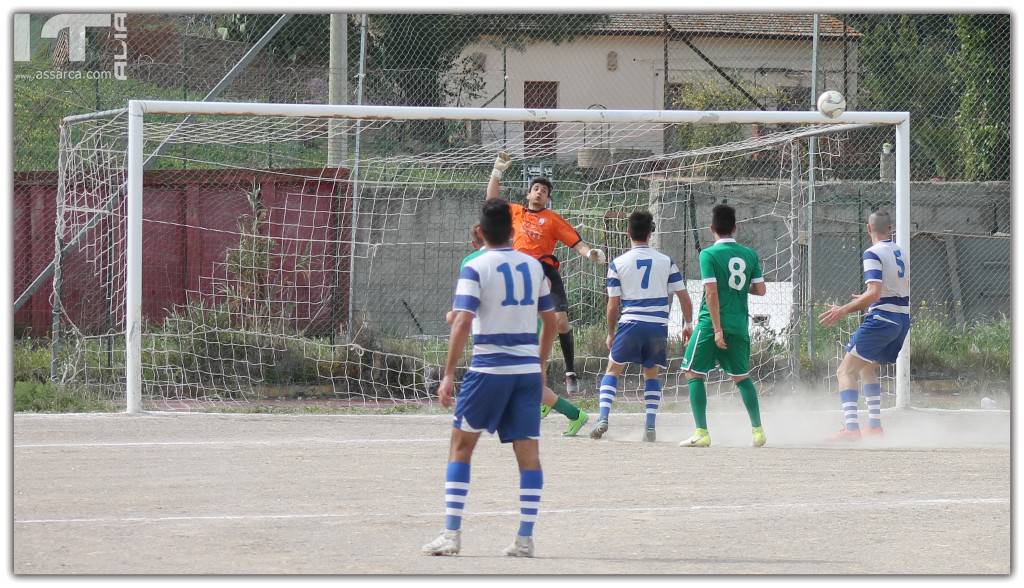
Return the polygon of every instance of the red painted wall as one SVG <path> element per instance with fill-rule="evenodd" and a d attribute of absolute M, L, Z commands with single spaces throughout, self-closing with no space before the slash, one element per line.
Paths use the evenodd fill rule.
<path fill-rule="evenodd" d="M 206 302 L 216 302 L 213 292 L 232 281 L 222 268 L 228 249 L 237 246 L 239 218 L 252 212 L 246 196 L 255 182 L 261 189 L 262 203 L 267 211 L 267 235 L 275 242 L 274 257 L 280 262 L 275 282 L 286 283 L 290 310 L 297 326 L 326 332 L 332 328 L 330 290 L 336 271 L 340 273 L 338 324 L 347 318 L 351 212 L 346 169 L 280 169 L 269 172 L 226 170 L 159 170 L 145 174 L 143 241 L 143 317 L 149 321 L 162 321 L 173 306 L 183 304 L 201 293 Z M 110 268 L 107 258 L 120 255 L 125 240 L 120 233 L 107 237 L 105 220 L 94 228 L 96 238 L 83 240 L 93 244 L 89 250 L 76 248 L 64 257 L 62 300 L 65 312 L 74 324 L 87 333 L 105 332 L 110 319 L 108 283 L 113 293 L 115 318 L 123 315 L 123 268 Z M 13 217 L 15 300 L 53 259 L 56 218 L 57 174 L 48 172 L 15 173 Z M 53 282 L 51 277 L 15 315 L 15 333 L 21 335 L 48 336 L 51 327 Z M 124 214 L 123 202 L 116 214 Z M 305 265 L 297 272 L 296 263 Z"/>

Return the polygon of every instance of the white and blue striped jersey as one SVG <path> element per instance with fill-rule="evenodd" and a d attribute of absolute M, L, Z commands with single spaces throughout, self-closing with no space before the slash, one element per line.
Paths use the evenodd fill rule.
<path fill-rule="evenodd" d="M 909 276 L 909 261 L 899 246 L 890 240 L 886 240 L 877 243 L 868 248 L 863 255 L 864 283 L 879 282 L 883 285 L 880 299 L 870 306 L 869 312 L 879 311 L 883 313 L 909 314 L 910 301 Z"/>
<path fill-rule="evenodd" d="M 537 329 L 538 312 L 554 311 L 549 285 L 540 262 L 528 255 L 506 248 L 489 250 L 465 264 L 460 273 L 454 297 L 453 310 L 473 313 L 473 354 L 469 370 L 491 374 L 514 374 L 539 373 L 541 369 L 539 358 L 539 339 Z"/>
<path fill-rule="evenodd" d="M 671 295 L 686 288 L 684 280 L 675 263 L 666 255 L 648 246 L 634 246 L 630 250 L 614 259 L 609 265 L 607 276 L 607 291 L 609 297 L 621 297 L 622 311 L 620 315 L 619 324 L 631 322 L 647 322 L 667 325 L 669 321 L 669 313 L 671 305 Z"/>

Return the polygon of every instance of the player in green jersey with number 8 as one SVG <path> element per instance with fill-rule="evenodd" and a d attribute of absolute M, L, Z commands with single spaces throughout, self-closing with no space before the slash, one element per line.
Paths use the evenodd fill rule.
<path fill-rule="evenodd" d="M 713 207 L 711 231 L 717 242 L 700 252 L 699 262 L 704 294 L 697 322 L 681 363 L 681 370 L 685 371 L 688 381 L 690 403 L 696 426 L 695 435 L 679 444 L 686 447 L 709 447 L 711 442 L 706 421 L 706 400 L 705 377 L 717 364 L 733 379 L 739 390 L 753 428 L 753 447 L 761 447 L 767 442 L 761 425 L 757 393 L 749 374 L 750 355 L 748 294 L 763 296 L 766 291 L 759 258 L 754 250 L 735 242 L 736 214 L 732 207 L 723 204 Z"/>

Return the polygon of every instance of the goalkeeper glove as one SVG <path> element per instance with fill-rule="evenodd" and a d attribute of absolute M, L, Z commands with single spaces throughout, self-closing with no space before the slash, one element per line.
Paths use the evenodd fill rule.
<path fill-rule="evenodd" d="M 497 154 L 497 156 L 490 176 L 501 180 L 503 173 L 511 166 L 511 157 L 506 153 L 502 151 Z"/>
<path fill-rule="evenodd" d="M 606 263 L 606 255 L 602 250 L 598 249 L 590 249 L 589 254 L 589 258 L 593 261 L 600 263 Z"/>

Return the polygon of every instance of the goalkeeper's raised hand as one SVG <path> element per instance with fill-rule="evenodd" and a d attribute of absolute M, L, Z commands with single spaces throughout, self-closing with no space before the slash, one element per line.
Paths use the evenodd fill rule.
<path fill-rule="evenodd" d="M 491 177 L 501 180 L 503 174 L 511 165 L 512 161 L 509 155 L 505 151 L 500 151 L 497 155 L 491 174 Z"/>

